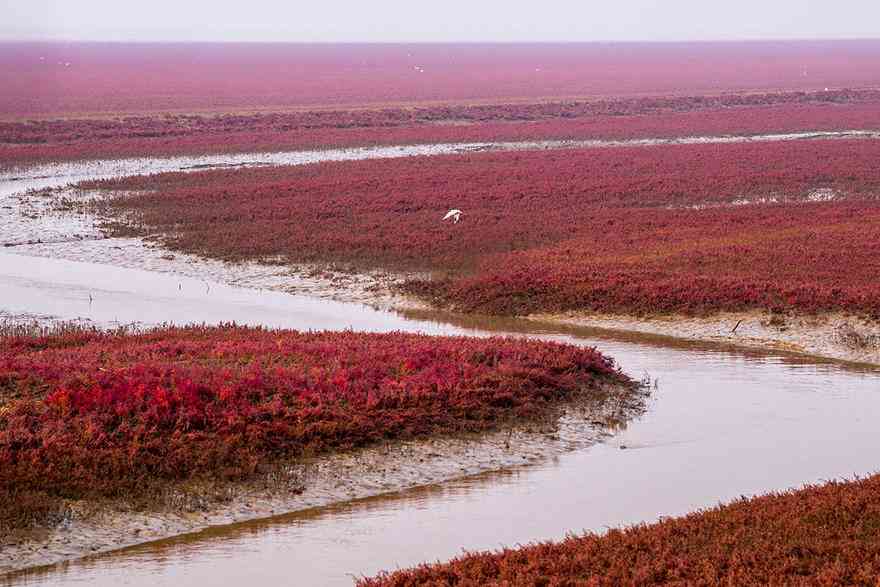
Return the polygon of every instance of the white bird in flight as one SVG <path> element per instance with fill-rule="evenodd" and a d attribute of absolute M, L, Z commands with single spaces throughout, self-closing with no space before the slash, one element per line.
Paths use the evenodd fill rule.
<path fill-rule="evenodd" d="M 462 211 L 458 209 L 450 209 L 443 218 L 443 222 L 447 220 L 452 219 L 453 223 L 456 224 L 460 221 L 462 215 Z"/>

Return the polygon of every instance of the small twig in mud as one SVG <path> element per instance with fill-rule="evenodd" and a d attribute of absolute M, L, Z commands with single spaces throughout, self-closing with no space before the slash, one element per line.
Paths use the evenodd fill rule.
<path fill-rule="evenodd" d="M 510 442 L 512 435 L 513 431 L 513 427 L 511 426 L 508 431 L 508 433 L 507 437 L 505 441 L 505 449 L 509 450 L 510 448 Z"/>
<path fill-rule="evenodd" d="M 741 318 L 736 324 L 732 330 L 731 330 L 730 334 L 735 334 L 739 326 L 742 324 L 743 320 Z"/>
<path fill-rule="evenodd" d="M 781 332 L 788 330 L 785 314 L 774 310 L 771 313 L 769 320 L 764 323 L 764 326 L 767 326 L 775 328 Z"/>

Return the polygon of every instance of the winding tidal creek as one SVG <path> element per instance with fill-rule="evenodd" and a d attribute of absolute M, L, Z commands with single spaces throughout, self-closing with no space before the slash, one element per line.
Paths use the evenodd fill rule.
<path fill-rule="evenodd" d="M 875 472 L 880 444 L 880 369 L 798 356 L 520 320 L 473 319 L 430 312 L 400 311 L 249 286 L 244 287 L 195 273 L 114 264 L 101 257 L 71 261 L 70 246 L 82 247 L 82 240 L 61 241 L 57 256 L 50 247 L 8 247 L 0 256 L 0 316 L 31 317 L 41 320 L 86 320 L 97 325 L 232 322 L 278 328 L 384 331 L 399 330 L 438 334 L 531 336 L 597 347 L 635 378 L 650 380 L 653 388 L 647 411 L 598 443 L 539 462 L 260 520 L 224 526 L 63 563 L 0 576 L 0 585 L 217 585 L 246 584 L 350 585 L 356 577 L 456 556 L 463 550 L 489 549 L 563 537 L 568 533 L 653 521 L 746 496 Z M 24 188 L 58 187 L 69 180 L 35 178 L 0 180 L 0 201 L 11 202 Z M 10 226 L 16 222 L 12 205 L 5 215 Z M 68 179 L 74 181 L 107 175 L 102 172 Z"/>

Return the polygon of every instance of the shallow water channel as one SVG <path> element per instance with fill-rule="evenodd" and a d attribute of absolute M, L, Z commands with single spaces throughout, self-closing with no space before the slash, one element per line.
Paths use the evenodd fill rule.
<path fill-rule="evenodd" d="M 747 495 L 875 472 L 880 445 L 880 370 L 801 357 L 515 320 L 472 320 L 424 312 L 407 314 L 274 291 L 240 288 L 195 278 L 122 267 L 0 252 L 0 311 L 15 315 L 91 320 L 95 324 L 225 322 L 305 329 L 405 330 L 439 334 L 504 334 L 534 336 L 593 346 L 614 357 L 627 373 L 639 379 L 645 373 L 658 382 L 646 413 L 605 442 L 542 463 L 258 521 L 227 526 L 0 578 L 3 585 L 233 585 L 237 584 L 350 585 L 355 577 L 455 556 L 463 549 L 490 549 L 634 523 L 681 514 Z"/>
<path fill-rule="evenodd" d="M 447 333 L 531 335 L 597 346 L 637 378 L 646 372 L 659 381 L 646 414 L 606 442 L 544 463 L 255 522 L 233 525 L 6 577 L 9 585 L 197 585 L 265 584 L 348 585 L 353 577 L 455 556 L 463 549 L 485 549 L 559 537 L 586 529 L 596 530 L 684 513 L 747 495 L 875 471 L 880 447 L 880 371 L 784 355 L 776 355 L 518 321 L 462 320 L 424 313 L 414 317 L 360 306 L 213 284 L 180 282 L 179 278 L 126 269 L 24 257 L 47 276 L 46 281 L 11 278 L 8 268 L 2 276 L 2 299 L 24 299 L 34 309 L 101 320 L 140 321 L 225 321 L 302 328 L 346 328 Z M 76 282 L 86 279 L 101 302 L 89 304 Z M 0 267 L 11 267 L 13 255 L 0 256 Z"/>

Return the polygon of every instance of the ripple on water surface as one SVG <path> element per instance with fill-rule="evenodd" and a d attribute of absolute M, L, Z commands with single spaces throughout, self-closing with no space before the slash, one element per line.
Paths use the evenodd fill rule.
<path fill-rule="evenodd" d="M 543 465 L 478 476 L 440 485 L 203 532 L 0 579 L 10 585 L 198 585 L 259 584 L 347 585 L 357 576 L 454 556 L 463 549 L 483 549 L 560 537 L 571 531 L 596 530 L 683 513 L 746 495 L 875 471 L 879 442 L 875 424 L 880 416 L 880 378 L 877 373 L 781 355 L 726 350 L 698 344 L 676 344 L 648 337 L 601 335 L 584 330 L 513 321 L 470 323 L 408 317 L 358 305 L 237 287 L 190 277 L 126 268 L 0 253 L 0 298 L 7 313 L 91 319 L 94 323 L 233 322 L 305 329 L 409 330 L 439 334 L 523 334 L 598 346 L 637 378 L 646 372 L 660 382 L 647 413 L 604 444 L 566 455 Z M 269 154 L 264 157 L 289 157 L 271 161 L 222 157 L 216 159 L 102 162 L 80 175 L 68 168 L 47 177 L 0 178 L 0 201 L 26 188 L 55 187 L 77 180 L 180 169 L 205 164 L 293 164 L 289 154 Z M 480 146 L 449 145 L 423 153 L 391 148 L 383 155 L 428 154 Z"/>
<path fill-rule="evenodd" d="M 591 338 L 570 330 L 554 334 L 551 328 L 505 321 L 504 331 L 597 345 L 637 376 L 646 371 L 659 382 L 647 413 L 604 444 L 562 456 L 542 465 L 489 474 L 257 522 L 224 527 L 11 577 L 10 584 L 39 585 L 223 585 L 257 581 L 264 584 L 349 585 L 353 577 L 455 556 L 464 549 L 490 549 L 544 539 L 557 539 L 572 531 L 595 530 L 685 513 L 737 497 L 875 471 L 879 443 L 875 423 L 880 417 L 880 377 L 876 371 L 854 369 L 832 364 L 813 364 L 803 359 L 685 345 L 675 349 L 656 342 L 632 342 L 619 337 Z M 410 322 L 406 328 L 421 329 L 425 322 Z"/>

